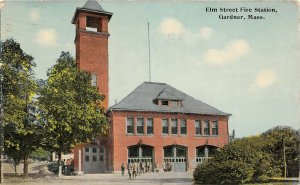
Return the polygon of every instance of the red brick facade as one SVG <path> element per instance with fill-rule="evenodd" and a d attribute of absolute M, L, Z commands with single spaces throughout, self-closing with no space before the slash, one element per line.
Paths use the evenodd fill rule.
<path fill-rule="evenodd" d="M 79 12 L 76 21 L 76 36 L 75 40 L 76 50 L 76 60 L 78 64 L 79 69 L 91 72 L 93 74 L 97 75 L 97 85 L 99 92 L 105 96 L 104 103 L 103 105 L 106 110 L 108 107 L 109 92 L 109 88 L 108 59 L 108 36 L 109 38 L 108 29 L 108 17 L 104 16 L 96 15 L 91 13 Z M 98 32 L 88 31 L 86 29 L 87 16 L 99 18 L 98 27 Z"/>
<path fill-rule="evenodd" d="M 122 163 L 126 164 L 128 157 L 127 150 L 128 146 L 138 145 L 141 141 L 142 144 L 152 146 L 154 149 L 154 161 L 158 163 L 158 168 L 162 170 L 164 156 L 163 151 L 163 146 L 175 145 L 184 146 L 187 148 L 188 168 L 189 170 L 194 169 L 195 165 L 196 151 L 196 147 L 200 146 L 209 145 L 215 146 L 219 148 L 228 143 L 228 116 L 214 116 L 190 114 L 166 113 L 137 112 L 121 112 L 110 112 L 111 123 L 111 129 L 113 144 L 112 148 L 113 150 L 113 166 L 114 171 L 120 171 L 120 167 Z M 135 134 L 126 134 L 126 121 L 127 117 L 137 118 L 153 118 L 154 134 L 150 135 L 145 134 L 141 135 L 136 134 L 136 129 L 135 130 Z M 196 136 L 195 131 L 195 120 L 202 120 L 218 121 L 218 136 Z M 162 134 L 162 118 L 173 119 L 178 119 L 178 134 L 175 135 L 171 134 L 166 135 Z M 180 119 L 186 119 L 187 123 L 187 135 L 180 135 Z M 136 128 L 136 119 L 134 121 L 134 128 Z M 211 128 L 210 126 L 210 133 L 212 133 Z M 144 127 L 145 131 L 146 134 L 146 127 Z M 202 134 L 203 132 L 203 126 L 202 128 Z"/>

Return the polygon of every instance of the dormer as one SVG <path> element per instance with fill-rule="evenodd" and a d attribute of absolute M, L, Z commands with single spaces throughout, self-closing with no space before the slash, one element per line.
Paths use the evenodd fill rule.
<path fill-rule="evenodd" d="M 161 91 L 153 101 L 153 102 L 159 106 L 163 106 L 176 107 L 182 107 L 182 101 L 183 99 L 178 97 L 167 90 L 165 89 Z"/>

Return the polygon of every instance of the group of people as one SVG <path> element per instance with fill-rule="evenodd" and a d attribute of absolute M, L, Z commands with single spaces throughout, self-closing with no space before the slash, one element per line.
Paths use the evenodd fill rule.
<path fill-rule="evenodd" d="M 127 167 L 129 178 L 130 179 L 137 178 L 135 177 L 145 173 L 149 173 L 153 171 L 152 163 L 150 162 L 132 162 L 134 163 L 129 163 L 128 162 Z M 124 164 L 123 162 L 121 168 L 122 174 L 124 177 L 125 168 Z"/>
<path fill-rule="evenodd" d="M 165 172 L 173 171 L 172 170 L 172 162 L 170 161 L 171 162 L 167 161 L 163 163 L 163 168 Z"/>

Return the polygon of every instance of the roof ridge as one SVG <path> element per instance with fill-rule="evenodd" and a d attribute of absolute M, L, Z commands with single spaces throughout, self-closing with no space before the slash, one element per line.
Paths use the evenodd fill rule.
<path fill-rule="evenodd" d="M 170 94 L 176 97 L 176 98 L 180 98 L 174 94 L 167 89 L 165 89 L 163 90 Z M 177 90 L 184 94 L 186 93 L 184 93 L 179 90 L 175 88 Z M 172 87 L 169 85 L 168 85 L 168 86 Z"/>
<path fill-rule="evenodd" d="M 156 82 L 144 81 L 143 83 L 156 84 L 164 85 L 168 85 L 168 84 L 160 82 Z"/>
<path fill-rule="evenodd" d="M 166 88 L 163 88 L 158 94 L 155 99 L 160 99 L 161 97 L 160 96 L 164 93 L 168 94 L 167 95 L 167 96 L 172 95 L 170 96 L 177 98 L 175 99 L 181 100 L 181 98 L 180 98 L 171 92 Z M 168 84 L 167 86 L 169 86 Z"/>
<path fill-rule="evenodd" d="M 98 0 L 87 0 L 87 1 L 82 8 L 84 8 L 94 10 L 102 11 L 106 12 L 105 11 L 97 1 Z"/>

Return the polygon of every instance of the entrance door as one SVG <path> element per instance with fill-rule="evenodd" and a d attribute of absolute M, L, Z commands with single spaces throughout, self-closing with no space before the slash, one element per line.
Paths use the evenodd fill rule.
<path fill-rule="evenodd" d="M 139 163 L 139 162 L 151 164 L 151 168 L 154 168 L 153 167 L 154 163 L 153 156 L 153 148 L 152 146 L 144 145 L 136 145 L 128 147 L 128 163 Z"/>
<path fill-rule="evenodd" d="M 186 147 L 185 147 L 174 145 L 170 146 L 168 146 L 164 147 L 164 169 L 165 171 L 184 172 L 187 170 L 187 151 Z"/>
<path fill-rule="evenodd" d="M 105 172 L 105 154 L 104 156 L 105 151 L 103 146 L 93 145 L 91 146 L 89 146 L 85 147 L 84 152 L 84 173 L 88 174 L 95 173 L 101 173 Z"/>
<path fill-rule="evenodd" d="M 210 145 L 204 145 L 196 147 L 196 162 L 198 163 L 202 163 L 207 160 L 211 159 L 216 153 L 216 151 L 218 148 L 218 147 Z"/>

